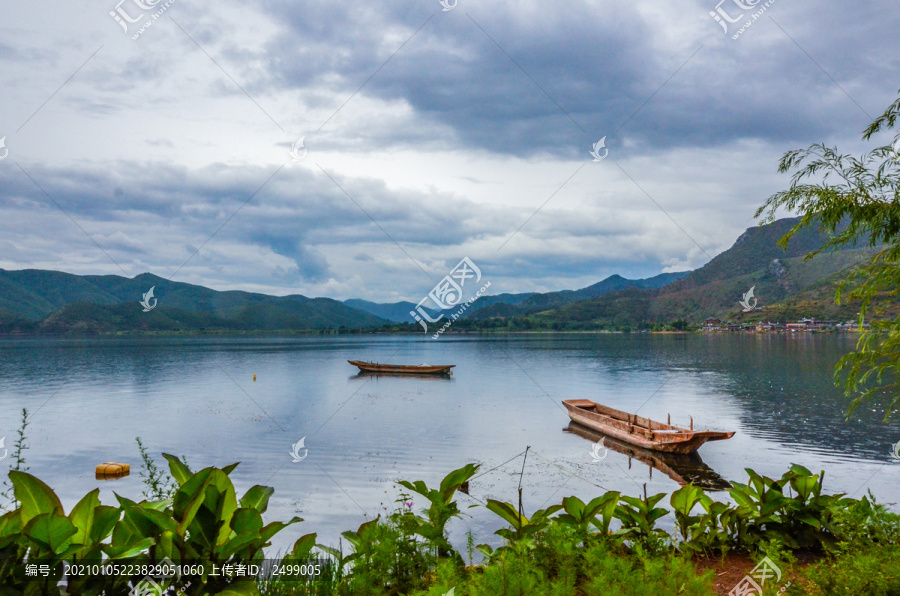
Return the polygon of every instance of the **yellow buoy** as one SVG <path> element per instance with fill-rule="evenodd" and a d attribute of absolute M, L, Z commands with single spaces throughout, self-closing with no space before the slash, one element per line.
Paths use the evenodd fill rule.
<path fill-rule="evenodd" d="M 256 379 L 256 375 L 254 372 L 253 376 L 253 380 L 255 383 Z"/>
<path fill-rule="evenodd" d="M 126 464 L 109 462 L 98 465 L 95 471 L 97 479 L 115 479 L 127 476 L 130 474 L 130 465 Z"/>

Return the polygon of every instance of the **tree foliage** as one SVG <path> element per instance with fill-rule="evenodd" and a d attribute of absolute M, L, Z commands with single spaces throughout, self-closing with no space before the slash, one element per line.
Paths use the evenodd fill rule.
<path fill-rule="evenodd" d="M 884 315 L 883 308 L 900 294 L 900 199 L 897 194 L 900 183 L 900 135 L 896 135 L 889 144 L 875 147 L 857 158 L 839 152 L 837 148 L 819 144 L 785 153 L 780 161 L 779 172 L 793 172 L 790 187 L 772 196 L 755 212 L 763 224 L 773 221 L 782 209 L 802 215 L 800 221 L 780 239 L 779 244 L 785 248 L 791 238 L 805 228 L 816 226 L 831 237 L 822 247 L 806 255 L 806 259 L 835 248 L 868 246 L 876 250 L 874 254 L 851 272 L 837 288 L 835 298 L 838 304 L 858 301 L 861 332 L 855 351 L 842 358 L 835 369 L 835 382 L 842 385 L 852 401 L 847 416 L 864 400 L 887 397 L 885 420 L 900 410 L 900 384 L 897 373 L 900 366 L 900 320 Z M 872 141 L 877 134 L 894 128 L 900 116 L 900 97 L 863 132 L 863 141 Z M 868 315 L 870 325 L 863 330 Z"/>

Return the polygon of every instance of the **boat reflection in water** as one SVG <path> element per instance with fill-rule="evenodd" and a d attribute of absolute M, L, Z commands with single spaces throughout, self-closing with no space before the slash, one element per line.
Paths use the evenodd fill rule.
<path fill-rule="evenodd" d="M 453 377 L 448 374 L 443 374 L 423 373 L 419 374 L 415 373 L 376 372 L 361 371 L 359 373 L 350 376 L 349 379 L 369 379 L 390 378 L 412 378 L 436 381 L 452 381 Z"/>
<path fill-rule="evenodd" d="M 651 479 L 653 470 L 658 470 L 681 485 L 691 483 L 700 488 L 710 491 L 718 491 L 725 490 L 731 487 L 730 483 L 705 464 L 697 453 L 687 454 L 666 453 L 648 450 L 631 445 L 571 421 L 564 431 L 578 435 L 595 443 L 602 439 L 606 448 L 629 457 L 629 469 L 633 458 L 649 466 Z"/>

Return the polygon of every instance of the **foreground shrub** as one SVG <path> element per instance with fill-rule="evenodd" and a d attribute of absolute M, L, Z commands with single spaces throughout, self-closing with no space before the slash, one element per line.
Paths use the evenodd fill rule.
<path fill-rule="evenodd" d="M 495 533 L 505 541 L 497 550 L 482 544 L 483 565 L 467 567 L 447 539 L 447 522 L 462 515 L 454 498 L 478 469 L 471 464 L 450 473 L 435 490 L 420 481 L 399 484 L 426 499 L 428 505 L 416 514 L 408 494 L 401 494 L 394 511 L 344 533 L 338 548 L 315 544 L 316 534 L 302 536 L 285 556 L 291 562 L 303 563 L 318 547 L 322 574 L 314 581 L 290 581 L 274 576 L 229 578 L 202 575 L 167 583 L 184 589 L 184 594 L 261 594 L 265 596 L 443 596 L 452 590 L 455 596 L 578 596 L 672 594 L 705 596 L 712 593 L 711 571 L 699 576 L 687 556 L 740 550 L 760 558 L 767 556 L 792 577 L 791 593 L 824 596 L 843 594 L 900 595 L 900 518 L 870 497 L 857 500 L 822 493 L 822 476 L 795 465 L 777 481 L 748 470 L 749 482 L 731 489 L 735 504 L 716 501 L 690 484 L 669 495 L 679 541 L 655 525 L 671 512 L 659 506 L 665 494 L 630 498 L 611 491 L 586 502 L 574 497 L 528 515 L 510 503 L 490 499 L 485 507 L 509 524 Z M 171 479 L 149 475 L 159 488 L 153 500 L 133 501 L 117 495 L 118 506 L 101 505 L 98 490 L 91 491 L 67 515 L 55 493 L 38 479 L 22 471 L 10 471 L 17 509 L 0 516 L 0 596 L 49 595 L 91 596 L 129 594 L 143 578 L 138 576 L 84 576 L 69 578 L 62 593 L 59 585 L 64 562 L 174 562 L 210 567 L 261 561 L 273 535 L 301 519 L 264 524 L 263 516 L 274 489 L 254 485 L 239 500 L 229 476 L 238 464 L 192 472 L 184 462 L 167 454 Z M 796 567 L 795 552 L 827 557 L 805 571 Z M 27 577 L 25 567 L 40 565 L 50 570 L 46 577 Z"/>
<path fill-rule="evenodd" d="M 807 581 L 803 583 L 807 586 L 802 589 L 791 590 L 788 594 L 808 594 L 812 596 L 900 596 L 900 568 L 897 563 L 900 559 L 900 547 L 893 546 L 870 549 L 863 551 L 849 552 L 836 559 L 830 558 L 816 564 L 805 570 L 803 574 Z"/>
<path fill-rule="evenodd" d="M 645 596 L 650 595 L 715 596 L 711 582 L 713 573 L 708 571 L 699 577 L 691 561 L 676 556 L 650 557 L 646 556 L 628 557 L 616 556 L 600 545 L 588 549 L 585 554 L 584 563 L 585 580 L 583 591 L 586 596 Z"/>
<path fill-rule="evenodd" d="M 202 565 L 207 573 L 214 567 L 262 560 L 264 548 L 279 531 L 302 520 L 295 518 L 286 523 L 280 522 L 263 523 L 262 515 L 274 490 L 264 486 L 252 486 L 239 501 L 229 475 L 238 464 L 221 469 L 210 467 L 193 474 L 178 458 L 166 455 L 172 475 L 178 486 L 171 499 L 135 502 L 117 495 L 118 507 L 100 505 L 98 488 L 87 495 L 66 515 L 58 497 L 48 486 L 33 476 L 20 471 L 9 472 L 18 508 L 0 517 L 0 589 L 3 595 L 58 594 L 65 562 L 80 563 L 156 564 L 167 560 L 175 564 Z M 91 574 L 69 577 L 65 583 L 67 594 L 126 594 L 145 579 L 141 576 Z M 188 594 L 231 592 L 236 593 L 256 593 L 255 578 L 230 578 L 205 576 L 186 581 Z M 290 555 L 296 559 L 305 559 L 314 544 L 315 535 L 307 535 L 297 541 Z M 49 574 L 28 577 L 26 565 L 46 566 Z M 171 582 L 160 580 L 163 587 Z"/>

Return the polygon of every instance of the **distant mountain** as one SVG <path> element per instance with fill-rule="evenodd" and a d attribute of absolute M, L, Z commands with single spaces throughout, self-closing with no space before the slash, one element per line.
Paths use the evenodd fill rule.
<path fill-rule="evenodd" d="M 546 293 L 524 293 L 514 294 L 506 293 L 481 297 L 468 308 L 462 318 L 487 319 L 497 317 L 506 317 L 523 315 L 558 307 L 579 300 L 595 297 L 628 288 L 654 288 L 663 286 L 688 274 L 684 272 L 662 274 L 651 278 L 638 280 L 628 280 L 618 275 L 614 275 L 600 282 L 579 290 L 568 290 Z M 379 303 L 356 299 L 344 300 L 345 305 L 397 323 L 415 323 L 414 318 L 409 314 L 417 307 L 413 302 Z M 434 316 L 438 313 L 432 309 L 425 308 L 430 315 Z"/>
<path fill-rule="evenodd" d="M 661 274 L 650 278 L 637 280 L 630 280 L 616 274 L 607 278 L 602 281 L 582 289 L 573 291 L 569 290 L 531 295 L 517 304 L 506 302 L 483 307 L 470 315 L 472 319 L 482 320 L 500 316 L 505 317 L 526 315 L 556 308 L 581 300 L 599 297 L 611 293 L 631 288 L 650 289 L 665 286 L 686 276 L 687 272 Z"/>
<path fill-rule="evenodd" d="M 415 303 L 405 301 L 393 303 L 378 303 L 357 299 L 344 300 L 345 305 L 366 312 L 393 322 L 404 323 L 412 323 L 414 320 L 409 313 L 417 308 Z M 495 304 L 516 305 L 536 294 L 534 293 L 511 294 L 505 293 L 497 295 L 485 295 L 470 306 L 470 313 Z M 427 312 L 433 316 L 437 313 L 433 309 L 425 308 Z"/>
<path fill-rule="evenodd" d="M 0 332 L 105 333 L 119 331 L 241 331 L 264 330 L 302 331 L 340 328 L 359 329 L 388 324 L 387 320 L 347 306 L 336 300 L 295 295 L 280 297 L 241 291 L 218 291 L 196 285 L 171 281 L 148 273 L 129 278 L 118 276 L 80 276 L 61 272 L 40 270 L 0 271 Z M 138 302 L 152 286 L 157 303 L 154 309 L 146 313 Z"/>
<path fill-rule="evenodd" d="M 856 248 L 829 251 L 807 261 L 803 256 L 823 246 L 828 238 L 808 227 L 795 236 L 784 250 L 777 246 L 778 240 L 798 222 L 799 218 L 787 218 L 764 226 L 750 228 L 740 236 L 731 248 L 718 255 L 704 266 L 667 285 L 652 290 L 633 287 L 585 300 L 575 301 L 549 311 L 517 320 L 516 327 L 564 329 L 641 327 L 681 320 L 697 323 L 708 317 L 746 321 L 767 320 L 785 322 L 803 316 L 849 318 L 859 309 L 850 303 L 836 308 L 832 299 L 835 285 L 849 270 L 874 250 L 869 248 Z M 739 301 L 753 286 L 758 308 L 745 314 Z"/>

